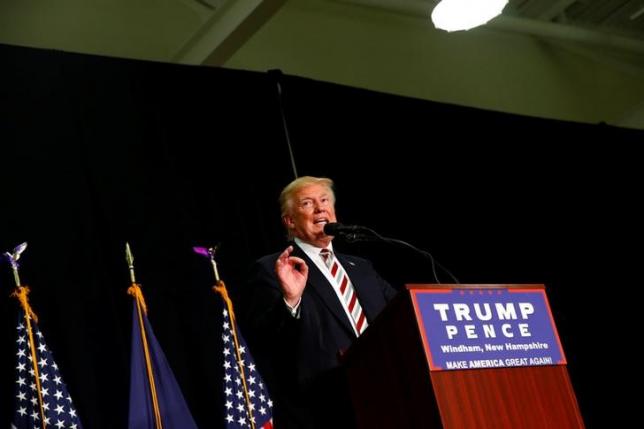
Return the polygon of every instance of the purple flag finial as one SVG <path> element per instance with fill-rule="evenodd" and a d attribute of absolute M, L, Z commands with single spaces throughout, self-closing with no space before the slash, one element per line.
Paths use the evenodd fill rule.
<path fill-rule="evenodd" d="M 17 269 L 19 266 L 18 261 L 21 255 L 27 247 L 27 242 L 24 242 L 17 246 L 13 249 L 13 253 L 7 252 L 3 253 L 8 259 L 12 267 L 12 268 Z"/>
<path fill-rule="evenodd" d="M 209 258 L 210 256 L 210 255 L 207 248 L 203 247 L 193 247 L 193 251 L 198 254 Z"/>
<path fill-rule="evenodd" d="M 208 248 L 204 247 L 193 247 L 193 251 L 196 253 L 209 258 L 214 259 L 216 253 L 220 246 L 219 244 L 218 244 L 213 247 Z"/>
<path fill-rule="evenodd" d="M 20 287 L 21 285 L 18 268 L 19 266 L 18 260 L 20 259 L 21 255 L 27 247 L 27 241 L 17 246 L 13 249 L 13 253 L 7 252 L 4 253 L 8 260 L 12 268 L 14 276 L 14 279 L 16 283 L 16 287 Z"/>
<path fill-rule="evenodd" d="M 215 255 L 219 247 L 219 243 L 213 247 L 209 248 L 201 247 L 193 247 L 193 251 L 196 253 L 206 257 L 210 259 L 211 263 L 212 264 L 216 282 L 220 281 L 217 265 L 215 259 Z"/>

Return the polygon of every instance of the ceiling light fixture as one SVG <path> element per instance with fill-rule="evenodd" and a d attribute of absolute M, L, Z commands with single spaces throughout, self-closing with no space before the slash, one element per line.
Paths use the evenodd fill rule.
<path fill-rule="evenodd" d="M 436 28 L 445 30 L 449 32 L 463 30 L 467 30 L 484 24 L 501 13 L 508 0 L 442 0 L 433 10 L 431 14 L 431 18 Z"/>

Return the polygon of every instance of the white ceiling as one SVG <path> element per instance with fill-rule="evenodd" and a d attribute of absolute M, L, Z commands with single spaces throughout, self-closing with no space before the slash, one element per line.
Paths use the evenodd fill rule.
<path fill-rule="evenodd" d="M 524 33 L 547 39 L 558 39 L 577 42 L 591 46 L 599 46 L 622 52 L 632 52 L 644 55 L 644 0 L 510 0 L 501 15 L 488 23 L 487 27 L 510 32 Z M 423 19 L 427 19 L 433 7 L 439 1 L 431 0 L 337 0 L 341 2 L 382 9 L 392 13 L 405 14 Z"/>
<path fill-rule="evenodd" d="M 194 63 L 222 64 L 265 24 L 287 3 L 297 3 L 301 0 L 159 0 L 112 0 L 100 3 L 83 0 L 3 0 L 0 4 L 0 42 L 137 58 Z M 590 45 L 600 45 L 628 52 L 644 53 L 644 0 L 510 0 L 502 15 L 487 26 L 510 31 L 530 33 L 540 37 L 575 39 Z M 393 14 L 405 14 L 426 20 L 436 0 L 316 0 L 323 3 L 342 3 L 374 8 Z"/>
<path fill-rule="evenodd" d="M 139 0 L 111 0 L 107 2 L 88 2 L 84 0 L 3 0 L 0 4 L 0 42 L 4 43 L 114 56 L 193 64 L 221 65 L 228 66 L 230 58 L 248 58 L 252 50 L 246 46 L 260 44 L 260 39 L 270 32 L 261 30 L 287 22 L 282 17 L 289 10 L 309 10 L 309 16 L 326 13 L 327 9 L 342 5 L 350 16 L 358 17 L 355 26 L 383 24 L 389 15 L 393 21 L 403 16 L 425 24 L 435 2 L 431 0 Z M 607 67 L 633 75 L 644 74 L 644 0 L 511 0 L 502 16 L 489 23 L 488 28 L 508 34 L 519 34 L 550 43 L 561 42 L 576 55 L 582 54 Z M 644 128 L 644 97 L 634 104 L 614 123 Z M 373 83 L 362 85 L 356 85 L 387 92 L 391 89 L 376 87 Z M 373 10 L 378 12 L 352 13 L 353 9 Z M 243 68 L 245 62 L 238 60 L 230 63 Z M 316 74 L 310 77 L 326 80 L 324 74 Z M 346 45 L 354 42 L 349 38 L 345 38 Z M 505 106 L 500 110 L 513 110 Z"/>

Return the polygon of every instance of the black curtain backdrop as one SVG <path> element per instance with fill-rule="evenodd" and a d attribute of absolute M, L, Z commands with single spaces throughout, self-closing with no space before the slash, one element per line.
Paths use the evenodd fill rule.
<path fill-rule="evenodd" d="M 639 298 L 642 169 L 637 154 L 644 132 L 605 126 L 544 120 L 429 102 L 281 75 L 116 59 L 0 45 L 0 172 L 1 176 L 0 251 L 28 240 L 21 267 L 22 281 L 32 287 L 31 302 L 86 428 L 126 428 L 128 411 L 131 302 L 123 244 L 129 240 L 149 309 L 149 317 L 199 427 L 222 427 L 220 300 L 210 289 L 213 281 L 209 263 L 192 253 L 191 246 L 220 243 L 220 272 L 233 293 L 242 286 L 246 268 L 253 259 L 284 247 L 277 197 L 281 188 L 293 178 L 276 89 L 278 80 L 284 89 L 282 102 L 300 175 L 325 175 L 335 179 L 339 220 L 364 225 L 429 251 L 464 283 L 545 283 L 584 418 L 589 427 L 615 427 L 628 420 L 628 400 L 619 394 L 623 382 L 638 372 L 632 348 Z M 4 261 L 0 267 L 0 378 L 0 422 L 11 419 L 15 373 L 15 331 L 18 303 L 8 297 L 14 286 L 10 268 Z M 336 245 L 371 258 L 393 285 L 433 281 L 428 261 L 410 251 L 383 245 Z M 449 276 L 439 271 L 440 281 L 449 282 Z"/>

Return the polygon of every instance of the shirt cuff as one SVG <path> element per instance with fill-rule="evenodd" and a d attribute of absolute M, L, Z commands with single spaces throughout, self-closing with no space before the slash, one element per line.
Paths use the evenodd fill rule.
<path fill-rule="evenodd" d="M 297 319 L 299 319 L 300 313 L 301 296 L 297 303 L 293 306 L 291 306 L 284 298 L 284 302 L 291 315 L 292 316 Z"/>

